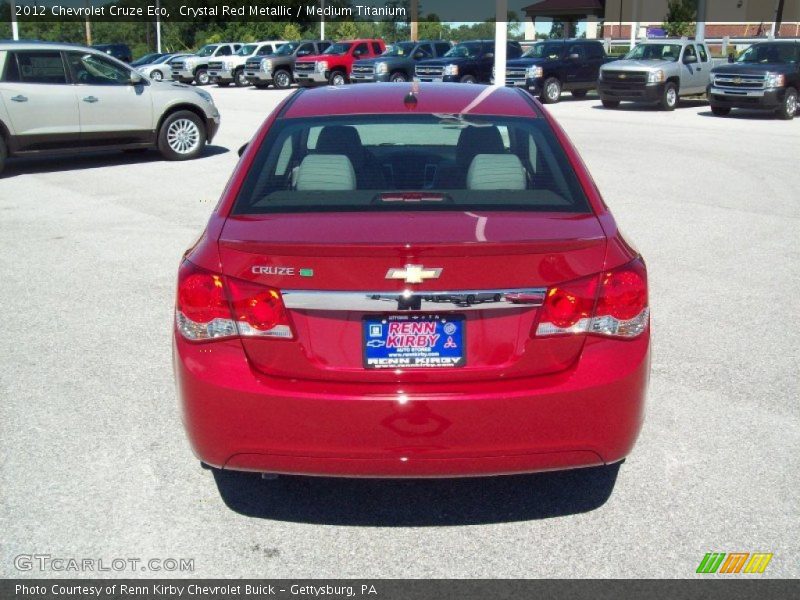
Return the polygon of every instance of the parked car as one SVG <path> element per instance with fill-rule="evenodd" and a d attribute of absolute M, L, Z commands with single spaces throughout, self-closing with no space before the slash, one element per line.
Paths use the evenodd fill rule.
<path fill-rule="evenodd" d="M 233 56 L 241 47 L 242 43 L 220 43 L 218 44 L 209 44 L 202 47 L 195 55 L 190 55 L 183 59 L 172 63 L 172 79 L 184 83 L 190 83 L 194 82 L 198 85 L 208 85 L 210 82 L 210 76 L 208 73 L 208 65 L 210 60 Z"/>
<path fill-rule="evenodd" d="M 335 42 L 318 55 L 306 56 L 296 59 L 293 74 L 295 80 L 298 85 L 305 87 L 323 84 L 336 85 L 343 85 L 349 81 L 353 64 L 358 59 L 369 58 L 379 56 L 385 49 L 385 42 L 380 39 L 358 39 L 354 40 Z"/>
<path fill-rule="evenodd" d="M 274 54 L 267 58 L 257 57 L 248 59 L 245 65 L 245 74 L 249 82 L 257 88 L 265 88 L 273 84 L 279 89 L 285 89 L 290 87 L 293 81 L 293 68 L 297 58 L 308 56 L 315 56 L 322 53 L 331 45 L 331 41 L 319 40 L 302 40 L 293 42 L 288 42 L 278 48 Z"/>
<path fill-rule="evenodd" d="M 716 66 L 712 71 L 708 95 L 713 114 L 720 116 L 728 115 L 733 107 L 774 111 L 781 119 L 792 120 L 797 112 L 800 87 L 800 41 L 763 41 L 752 45 L 736 60 L 731 59 L 731 64 Z"/>
<path fill-rule="evenodd" d="M 197 157 L 216 134 L 221 116 L 207 92 L 178 84 L 150 81 L 128 65 L 97 50 L 69 44 L 0 42 L 0 171 L 7 155 L 37 154 L 56 151 L 72 153 L 90 150 L 157 148 L 168 160 L 183 160 Z"/>
<path fill-rule="evenodd" d="M 490 83 L 494 61 L 494 55 L 495 45 L 493 40 L 477 40 L 459 43 L 455 46 L 442 57 L 418 62 L 415 69 L 415 79 L 422 82 L 450 82 L 473 83 Z M 507 59 L 519 58 L 522 53 L 521 45 L 515 41 L 509 41 L 507 45 Z"/>
<path fill-rule="evenodd" d="M 174 368 L 185 427 L 196 457 L 211 467 L 254 472 L 373 477 L 469 476 L 515 473 L 618 463 L 631 451 L 642 424 L 649 369 L 649 316 L 646 268 L 641 256 L 622 236 L 578 154 L 552 116 L 521 89 L 419 83 L 417 110 L 407 110 L 409 86 L 367 85 L 297 91 L 270 114 L 247 147 L 200 240 L 186 252 L 178 271 L 174 329 Z"/>
<path fill-rule="evenodd" d="M 402 82 L 411 81 L 414 76 L 414 68 L 417 61 L 441 57 L 445 55 L 452 47 L 451 42 L 425 40 L 416 42 L 400 42 L 387 46 L 385 52 L 378 57 L 356 61 L 353 66 L 351 76 L 351 83 L 388 82 Z"/>
<path fill-rule="evenodd" d="M 261 58 L 272 55 L 286 41 L 263 41 L 257 43 L 245 44 L 229 58 L 209 61 L 208 68 L 211 81 L 221 87 L 234 83 L 238 87 L 248 87 L 249 82 L 245 74 L 245 62 L 251 58 Z"/>
<path fill-rule="evenodd" d="M 598 88 L 603 106 L 610 108 L 617 108 L 621 101 L 646 102 L 659 105 L 662 109 L 670 111 L 676 109 L 680 97 L 705 93 L 709 83 L 711 70 L 718 62 L 711 58 L 711 54 L 706 44 L 684 39 L 652 40 L 638 44 L 623 59 L 601 66 Z"/>
<path fill-rule="evenodd" d="M 548 40 L 535 44 L 520 57 L 507 62 L 506 85 L 524 87 L 537 96 L 545 103 L 554 103 L 559 101 L 563 91 L 571 92 L 574 97 L 583 98 L 590 91 L 597 88 L 600 66 L 615 60 L 607 56 L 603 45 L 600 41 L 577 39 L 570 40 Z"/>
<path fill-rule="evenodd" d="M 182 53 L 178 54 L 166 54 L 161 56 L 149 64 L 145 64 L 137 67 L 137 70 L 144 76 L 156 81 L 160 81 L 170 78 L 172 70 L 172 63 L 176 62 L 190 56 L 190 54 Z"/>
<path fill-rule="evenodd" d="M 125 43 L 110 43 L 108 44 L 98 44 L 91 46 L 93 48 L 117 59 L 129 63 L 133 61 L 131 49 Z"/>
<path fill-rule="evenodd" d="M 162 53 L 157 52 L 153 53 L 149 53 L 144 55 L 129 64 L 133 67 L 138 67 L 146 65 L 151 64 L 161 57 L 167 56 L 167 53 Z"/>

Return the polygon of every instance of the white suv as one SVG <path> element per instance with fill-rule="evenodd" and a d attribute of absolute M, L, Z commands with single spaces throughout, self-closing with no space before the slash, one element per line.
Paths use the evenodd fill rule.
<path fill-rule="evenodd" d="M 7 156 L 65 150 L 72 152 L 83 150 L 157 148 L 169 161 L 196 158 L 217 132 L 220 122 L 220 114 L 208 92 L 177 83 L 150 81 L 124 63 L 96 50 L 75 45 L 37 42 L 0 42 L 0 172 Z"/>
<path fill-rule="evenodd" d="M 226 58 L 209 60 L 208 67 L 208 74 L 213 82 L 222 87 L 233 83 L 238 87 L 246 87 L 250 84 L 244 70 L 246 61 L 251 58 L 259 58 L 273 55 L 280 46 L 286 43 L 285 41 L 263 41 L 259 42 L 244 44 L 234 55 Z"/>

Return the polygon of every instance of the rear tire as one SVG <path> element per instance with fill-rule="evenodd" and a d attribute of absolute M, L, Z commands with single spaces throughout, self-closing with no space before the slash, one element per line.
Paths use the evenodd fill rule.
<path fill-rule="evenodd" d="M 554 77 L 549 77 L 544 81 L 541 98 L 541 101 L 546 104 L 554 104 L 560 101 L 562 90 L 562 86 L 560 81 Z"/>
<path fill-rule="evenodd" d="M 460 83 L 474 84 L 478 82 L 477 81 L 475 77 L 471 75 L 465 75 L 460 78 Z"/>
<path fill-rule="evenodd" d="M 163 157 L 168 160 L 177 161 L 193 159 L 200 155 L 205 145 L 207 138 L 206 127 L 202 120 L 192 111 L 175 111 L 165 119 L 161 126 L 158 136 L 158 148 Z"/>
<path fill-rule="evenodd" d="M 778 117 L 783 120 L 791 120 L 794 118 L 797 111 L 798 103 L 798 92 L 793 88 L 788 88 L 785 93 L 784 101 L 777 112 Z"/>
<path fill-rule="evenodd" d="M 731 113 L 731 107 L 712 106 L 711 109 L 713 115 L 722 117 L 727 116 Z"/>
<path fill-rule="evenodd" d="M 669 111 L 674 111 L 677 106 L 679 97 L 678 94 L 678 88 L 674 82 L 667 82 L 664 89 L 659 105 L 662 110 Z"/>
<path fill-rule="evenodd" d="M 620 102 L 621 101 L 615 100 L 602 99 L 601 101 L 604 108 L 613 109 L 619 108 Z"/>
<path fill-rule="evenodd" d="M 7 150 L 5 142 L 1 134 L 0 136 L 0 175 L 2 174 L 7 156 Z"/>
<path fill-rule="evenodd" d="M 571 95 L 575 98 L 581 99 L 586 97 L 588 90 L 572 90 Z"/>
<path fill-rule="evenodd" d="M 245 74 L 243 69 L 240 69 L 234 72 L 234 83 L 236 87 L 248 87 L 250 84 Z"/>
<path fill-rule="evenodd" d="M 198 69 L 195 74 L 195 81 L 198 86 L 204 86 L 210 84 L 210 77 L 208 74 L 207 70 L 203 69 Z"/>
<path fill-rule="evenodd" d="M 288 89 L 292 83 L 292 79 L 291 74 L 287 71 L 283 69 L 276 71 L 273 77 L 274 84 L 277 89 Z"/>

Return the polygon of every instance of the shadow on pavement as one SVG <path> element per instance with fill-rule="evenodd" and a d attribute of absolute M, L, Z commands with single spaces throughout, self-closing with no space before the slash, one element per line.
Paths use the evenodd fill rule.
<path fill-rule="evenodd" d="M 781 120 L 774 111 L 765 110 L 733 109 L 727 116 L 717 116 L 713 114 L 711 110 L 705 111 L 698 113 L 698 116 L 709 117 L 720 119 L 760 120 L 777 121 Z"/>
<path fill-rule="evenodd" d="M 12 157 L 7 160 L 2 176 L 4 179 L 31 174 L 68 171 L 164 161 L 158 151 L 147 149 L 137 149 L 129 151 L 114 150 L 72 154 L 68 155 L 54 153 L 49 155 Z M 229 152 L 228 148 L 209 144 L 197 160 Z"/>
<path fill-rule="evenodd" d="M 621 463 L 607 466 L 535 474 L 476 478 L 442 479 L 355 479 L 285 476 L 272 480 L 263 480 L 258 474 L 212 469 L 213 475 L 223 501 L 231 510 L 249 517 L 302 523 L 356 526 L 452 526 L 512 522 L 550 518 L 592 511 L 603 505 L 612 493 Z"/>
<path fill-rule="evenodd" d="M 599 110 L 625 112 L 668 112 L 660 109 L 657 105 L 650 103 L 643 103 L 622 101 L 618 107 L 614 108 L 607 108 L 599 103 L 592 106 L 593 109 Z M 709 105 L 707 99 L 681 98 L 675 110 L 679 111 L 686 108 L 696 108 Z"/>

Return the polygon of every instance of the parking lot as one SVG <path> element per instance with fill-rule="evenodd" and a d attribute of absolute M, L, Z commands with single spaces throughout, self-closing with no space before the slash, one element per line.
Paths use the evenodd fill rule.
<path fill-rule="evenodd" d="M 156 153 L 10 160 L 0 183 L 0 301 L 4 342 L 0 348 L 0 502 L 0 573 L 5 577 L 66 575 L 15 570 L 14 556 L 39 553 L 60 557 L 194 558 L 195 572 L 168 575 L 278 577 L 690 577 L 706 552 L 772 552 L 766 576 L 800 577 L 800 523 L 796 493 L 800 485 L 800 412 L 797 385 L 800 306 L 800 254 L 797 243 L 800 212 L 800 119 L 787 123 L 763 114 L 735 112 L 730 118 L 714 118 L 705 102 L 685 102 L 674 114 L 628 105 L 613 111 L 601 109 L 598 99 L 566 100 L 550 108 L 575 142 L 626 235 L 635 242 L 648 262 L 653 330 L 652 377 L 644 429 L 634 452 L 621 467 L 476 480 L 386 481 L 286 478 L 271 481 L 236 473 L 215 476 L 193 459 L 179 419 L 171 365 L 171 325 L 175 276 L 181 253 L 198 237 L 237 160 L 237 152 L 285 91 L 208 87 L 223 114 L 221 131 L 202 159 L 181 163 L 163 162 Z M 104 575 L 165 576 L 129 571 Z"/>

